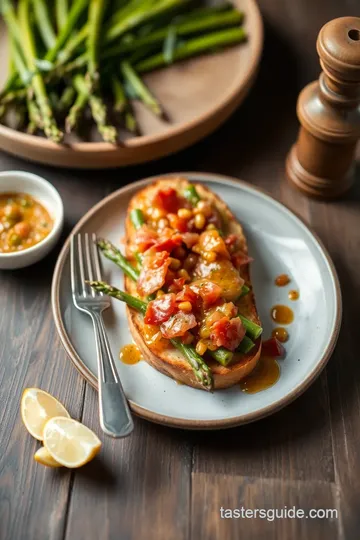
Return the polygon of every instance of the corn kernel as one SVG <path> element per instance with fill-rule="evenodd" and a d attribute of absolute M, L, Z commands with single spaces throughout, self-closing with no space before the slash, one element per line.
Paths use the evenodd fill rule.
<path fill-rule="evenodd" d="M 203 213 L 205 217 L 210 217 L 210 216 L 212 213 L 211 204 L 208 202 L 203 200 L 198 202 L 194 211 L 196 213 Z"/>
<path fill-rule="evenodd" d="M 171 258 L 171 261 L 169 267 L 173 270 L 178 270 L 180 268 L 181 264 L 180 260 L 175 258 Z"/>
<path fill-rule="evenodd" d="M 207 346 L 205 342 L 201 340 L 200 339 L 196 345 L 196 351 L 200 356 L 204 355 L 207 349 Z"/>
<path fill-rule="evenodd" d="M 151 213 L 151 216 L 153 220 L 157 221 L 162 218 L 166 216 L 166 212 L 163 210 L 158 208 L 154 208 Z"/>
<path fill-rule="evenodd" d="M 178 272 L 178 277 L 183 278 L 185 278 L 186 281 L 190 281 L 190 277 L 188 273 L 185 269 L 180 269 Z"/>
<path fill-rule="evenodd" d="M 201 229 L 205 226 L 206 220 L 205 216 L 203 213 L 199 213 L 197 214 L 196 214 L 194 222 L 197 229 Z"/>
<path fill-rule="evenodd" d="M 186 219 L 188 219 L 187 220 L 191 218 L 193 214 L 191 210 L 186 208 L 180 208 L 177 213 L 179 217 L 179 218 Z"/>
<path fill-rule="evenodd" d="M 187 312 L 191 312 L 192 310 L 192 306 L 190 302 L 189 301 L 179 302 L 178 306 L 181 311 Z"/>
<path fill-rule="evenodd" d="M 161 218 L 157 223 L 158 230 L 159 229 L 164 229 L 169 226 L 169 221 L 165 218 Z"/>
<path fill-rule="evenodd" d="M 173 250 L 173 256 L 179 259 L 184 259 L 187 253 L 185 249 L 183 247 L 179 246 Z"/>
<path fill-rule="evenodd" d="M 171 213 L 167 215 L 167 218 L 172 228 L 176 228 L 177 220 L 178 220 L 178 216 L 175 214 Z"/>
<path fill-rule="evenodd" d="M 161 297 L 165 295 L 164 291 L 160 290 L 158 290 L 156 294 L 157 299 L 158 298 Z"/>
<path fill-rule="evenodd" d="M 217 257 L 215 252 L 204 252 L 203 254 L 202 252 L 202 257 L 208 262 L 213 263 L 211 262 L 215 262 Z"/>
<path fill-rule="evenodd" d="M 211 223 L 207 225 L 206 229 L 209 230 L 215 230 L 216 228 L 214 224 L 212 223 Z"/>
<path fill-rule="evenodd" d="M 201 338 L 203 338 L 205 339 L 210 337 L 210 328 L 207 326 L 202 326 L 199 333 Z"/>

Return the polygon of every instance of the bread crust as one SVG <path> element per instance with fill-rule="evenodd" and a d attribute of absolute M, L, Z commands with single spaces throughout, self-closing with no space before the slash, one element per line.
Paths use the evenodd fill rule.
<path fill-rule="evenodd" d="M 143 317 L 139 312 L 127 307 L 127 315 L 131 333 L 145 360 L 154 368 L 177 381 L 192 387 L 204 389 L 202 385 L 198 382 L 191 368 L 180 352 L 175 349 L 170 345 L 160 348 L 145 340 L 145 328 Z M 212 359 L 207 362 L 213 373 L 214 389 L 224 389 L 235 385 L 253 371 L 261 355 L 261 337 L 255 343 L 255 347 L 247 354 L 237 355 L 236 360 L 226 367 L 222 366 Z M 169 186 L 182 190 L 189 184 L 187 178 L 165 178 L 155 182 L 139 192 L 130 200 L 126 221 L 126 257 L 132 257 L 131 247 L 135 231 L 130 219 L 131 210 L 140 206 L 144 198 L 152 198 L 155 192 L 161 187 Z M 248 250 L 246 238 L 242 227 L 225 203 L 205 186 L 201 184 L 193 183 L 202 199 L 211 200 L 216 207 L 226 219 L 229 225 L 229 232 L 236 234 L 240 241 L 242 251 L 247 254 Z M 256 306 L 250 278 L 249 266 L 248 264 L 241 267 L 241 274 L 251 291 L 241 299 L 237 304 L 240 308 L 242 314 L 257 324 L 261 325 Z M 131 294 L 137 294 L 136 285 L 129 277 L 125 276 L 125 290 Z"/>

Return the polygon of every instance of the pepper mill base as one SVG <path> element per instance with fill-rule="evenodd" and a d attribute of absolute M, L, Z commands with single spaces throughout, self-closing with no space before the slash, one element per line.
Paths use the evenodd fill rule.
<path fill-rule="evenodd" d="M 297 145 L 294 143 L 286 159 L 286 174 L 289 181 L 298 189 L 308 196 L 320 199 L 326 199 L 337 198 L 347 191 L 353 185 L 355 178 L 355 171 L 353 166 L 344 178 L 339 178 L 335 183 L 333 178 L 323 178 L 311 174 L 303 168 L 299 161 L 297 154 Z"/>

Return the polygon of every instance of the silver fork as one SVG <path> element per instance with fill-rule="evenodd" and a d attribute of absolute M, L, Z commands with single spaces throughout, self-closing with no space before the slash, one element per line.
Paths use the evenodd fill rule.
<path fill-rule="evenodd" d="M 87 284 L 85 280 L 96 280 L 101 281 L 101 273 L 99 257 L 95 234 L 90 235 L 86 233 L 85 235 L 78 234 L 71 237 L 71 276 L 72 294 L 74 305 L 80 310 L 88 314 L 91 318 L 94 326 L 98 365 L 99 407 L 100 424 L 106 434 L 116 438 L 128 436 L 132 431 L 134 426 L 129 406 L 120 381 L 107 337 L 102 315 L 103 311 L 111 306 L 109 299 L 102 294 L 95 291 Z"/>

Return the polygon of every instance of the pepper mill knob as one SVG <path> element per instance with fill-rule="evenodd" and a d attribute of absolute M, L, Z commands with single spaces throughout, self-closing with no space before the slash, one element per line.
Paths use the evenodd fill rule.
<path fill-rule="evenodd" d="M 290 150 L 286 163 L 286 172 L 289 179 L 293 184 L 307 195 L 323 198 L 334 198 L 348 190 L 354 181 L 354 158 L 357 142 L 360 136 L 360 17 L 344 17 L 327 22 L 320 31 L 317 42 L 317 46 L 322 72 L 318 80 L 306 86 L 299 95 L 297 106 L 297 114 L 301 125 L 297 141 Z"/>

